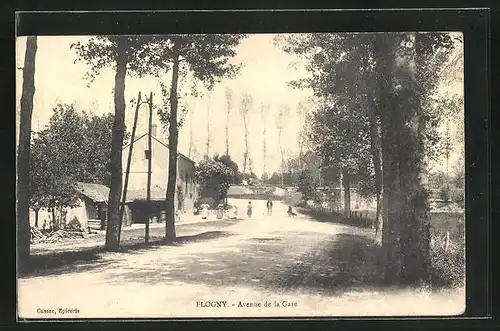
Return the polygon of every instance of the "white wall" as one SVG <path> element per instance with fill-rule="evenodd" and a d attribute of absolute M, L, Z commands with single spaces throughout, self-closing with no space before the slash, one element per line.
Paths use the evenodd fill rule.
<path fill-rule="evenodd" d="M 72 208 L 66 208 L 67 213 L 66 216 L 66 222 L 70 222 L 75 216 L 80 222 L 84 230 L 87 228 L 87 215 L 86 211 L 85 206 L 82 200 L 79 200 L 79 206 Z M 38 213 L 38 227 L 41 228 L 43 227 L 44 220 L 47 220 L 47 228 L 48 228 L 52 219 L 52 214 L 45 208 L 41 208 Z M 30 225 L 35 227 L 35 212 L 30 209 Z"/>

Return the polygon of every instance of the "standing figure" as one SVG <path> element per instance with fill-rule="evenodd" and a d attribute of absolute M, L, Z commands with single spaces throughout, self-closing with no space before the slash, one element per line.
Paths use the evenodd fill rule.
<path fill-rule="evenodd" d="M 294 213 L 291 206 L 289 206 L 287 213 L 289 217 L 295 217 L 296 215 L 296 213 Z"/>
<path fill-rule="evenodd" d="M 268 216 L 272 215 L 272 211 L 273 203 L 270 198 L 269 200 L 268 198 L 267 204 L 266 202 L 267 210 L 267 214 Z"/>
<path fill-rule="evenodd" d="M 203 204 L 199 207 L 201 207 L 201 213 L 202 219 L 207 219 L 208 217 L 208 211 L 209 205 L 207 204 Z"/>
<path fill-rule="evenodd" d="M 249 219 L 252 215 L 252 205 L 250 200 L 247 206 L 247 215 Z"/>

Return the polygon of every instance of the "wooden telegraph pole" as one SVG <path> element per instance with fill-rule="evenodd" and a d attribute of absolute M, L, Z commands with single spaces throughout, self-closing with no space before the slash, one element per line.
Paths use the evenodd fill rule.
<path fill-rule="evenodd" d="M 138 118 L 138 113 L 141 103 L 141 92 L 139 92 L 136 106 L 133 126 L 131 136 L 131 144 L 130 142 L 128 157 L 126 170 L 123 190 L 122 197 L 122 202 L 120 207 L 119 220 L 118 242 L 118 246 L 120 243 L 121 231 L 123 220 L 124 211 L 126 199 L 128 183 L 130 168 L 132 154 L 137 124 Z"/>
<path fill-rule="evenodd" d="M 147 187 L 147 199 L 148 207 L 150 206 L 151 196 L 151 180 L 152 158 L 152 115 L 153 111 L 152 110 L 153 106 L 152 101 L 152 91 L 148 100 L 149 108 L 149 113 L 148 136 L 148 164 Z M 146 245 L 149 241 L 150 225 L 150 221 L 151 213 L 149 208 L 148 211 L 148 216 L 146 221 L 145 232 L 145 241 Z"/>

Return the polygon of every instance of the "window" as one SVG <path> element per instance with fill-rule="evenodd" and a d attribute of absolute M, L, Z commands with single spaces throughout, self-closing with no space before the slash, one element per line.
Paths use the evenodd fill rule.
<path fill-rule="evenodd" d="M 152 127 L 152 136 L 156 136 L 157 129 L 157 125 L 155 124 L 153 124 Z"/>

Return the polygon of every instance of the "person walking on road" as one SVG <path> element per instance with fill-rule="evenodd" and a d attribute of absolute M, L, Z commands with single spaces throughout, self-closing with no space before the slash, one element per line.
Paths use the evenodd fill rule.
<path fill-rule="evenodd" d="M 250 200 L 247 206 L 247 215 L 249 219 L 252 215 L 252 205 Z"/>
<path fill-rule="evenodd" d="M 266 202 L 267 210 L 267 215 L 270 216 L 272 215 L 272 211 L 273 203 L 270 198 L 269 200 L 268 198 L 267 204 Z"/>

